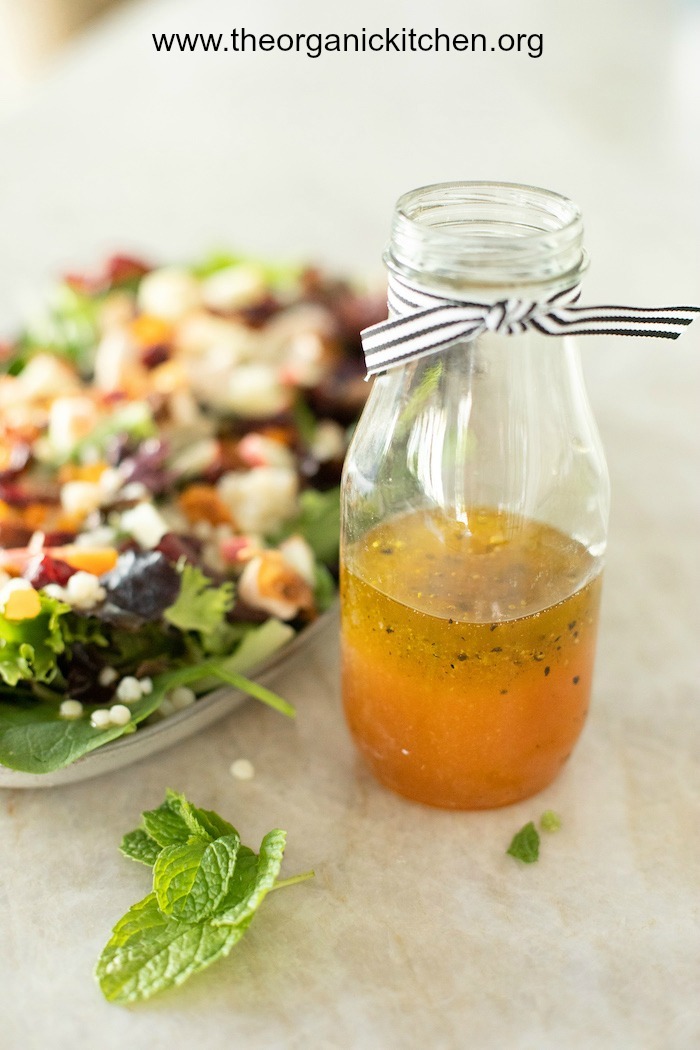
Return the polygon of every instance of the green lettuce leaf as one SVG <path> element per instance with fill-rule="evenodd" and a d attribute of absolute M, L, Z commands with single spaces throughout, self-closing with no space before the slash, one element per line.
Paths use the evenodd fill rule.
<path fill-rule="evenodd" d="M 300 510 L 297 516 L 285 524 L 282 530 L 273 537 L 273 541 L 277 543 L 290 535 L 299 534 L 304 538 L 312 549 L 315 556 L 319 561 L 332 566 L 337 564 L 338 559 L 340 528 L 340 488 L 336 488 L 323 492 L 313 489 L 308 489 L 301 493 L 299 501 Z"/>
<path fill-rule="evenodd" d="M 220 629 L 227 613 L 234 603 L 234 587 L 232 583 L 227 583 L 217 586 L 196 566 L 185 564 L 182 570 L 180 591 L 176 600 L 164 613 L 164 618 L 182 631 L 196 631 L 207 636 Z"/>
<path fill-rule="evenodd" d="M 0 612 L 0 675 L 8 685 L 15 686 L 21 680 L 49 683 L 58 674 L 57 657 L 67 648 L 60 619 L 70 612 L 70 605 L 39 592 L 41 609 L 37 616 L 20 620 L 9 620 Z"/>
<path fill-rule="evenodd" d="M 0 764 L 19 771 L 34 773 L 46 773 L 65 767 L 96 748 L 135 730 L 135 726 L 157 710 L 170 690 L 181 685 L 196 685 L 203 681 L 216 684 L 225 683 L 256 698 L 289 717 L 295 717 L 295 709 L 271 690 L 225 667 L 226 661 L 211 661 L 181 668 L 154 676 L 152 692 L 130 705 L 131 721 L 123 726 L 112 726 L 102 729 L 92 728 L 88 709 L 77 719 L 63 719 L 59 713 L 59 701 L 64 697 L 56 697 L 56 701 L 32 699 L 26 695 L 0 698 Z"/>

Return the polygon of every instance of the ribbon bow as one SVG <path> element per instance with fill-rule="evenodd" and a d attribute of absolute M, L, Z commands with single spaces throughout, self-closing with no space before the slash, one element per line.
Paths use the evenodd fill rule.
<path fill-rule="evenodd" d="M 575 306 L 580 294 L 580 284 L 558 293 L 544 301 L 509 299 L 493 303 L 454 300 L 426 290 L 393 273 L 389 277 L 388 303 L 391 318 L 365 329 L 361 333 L 368 378 L 394 366 L 416 360 L 463 340 L 473 339 L 487 331 L 517 334 L 533 329 L 550 336 L 577 335 L 623 335 L 676 339 L 700 311 L 700 307 L 685 306 L 650 308 L 615 306 Z"/>

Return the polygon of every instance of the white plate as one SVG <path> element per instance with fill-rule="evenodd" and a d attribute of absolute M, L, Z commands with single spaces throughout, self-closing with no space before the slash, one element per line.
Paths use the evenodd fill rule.
<path fill-rule="evenodd" d="M 94 750 L 67 767 L 45 774 L 38 774 L 16 771 L 0 765 L 0 788 L 45 788 L 75 783 L 114 771 L 155 754 L 191 736 L 233 711 L 250 697 L 227 686 L 213 692 L 193 705 L 161 721 L 145 727 Z M 315 636 L 335 613 L 334 606 L 302 631 L 286 645 L 257 667 L 245 672 L 247 677 L 263 684 L 277 675 L 287 660 Z"/>

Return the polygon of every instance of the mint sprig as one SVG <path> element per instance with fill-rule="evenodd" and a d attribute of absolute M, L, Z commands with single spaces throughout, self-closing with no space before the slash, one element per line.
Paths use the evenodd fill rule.
<path fill-rule="evenodd" d="M 163 805 L 142 815 L 142 825 L 124 837 L 120 849 L 126 856 L 153 867 L 153 891 L 128 911 L 116 925 L 97 963 L 96 976 L 105 997 L 112 1002 L 124 1004 L 145 1000 L 157 993 L 176 986 L 230 952 L 243 935 L 268 892 L 313 877 L 313 871 L 279 881 L 287 833 L 276 828 L 263 838 L 258 854 L 241 843 L 237 830 L 214 812 L 197 808 L 183 796 L 168 790 Z"/>

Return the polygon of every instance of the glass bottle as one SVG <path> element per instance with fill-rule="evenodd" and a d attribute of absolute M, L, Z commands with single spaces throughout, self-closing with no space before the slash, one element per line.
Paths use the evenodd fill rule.
<path fill-rule="evenodd" d="M 577 351 L 571 337 L 552 337 L 531 329 L 517 336 L 491 331 L 412 362 L 392 367 L 376 378 L 349 449 L 342 482 L 341 627 L 343 703 L 350 732 L 380 782 L 408 798 L 443 808 L 474 809 L 502 806 L 537 793 L 553 780 L 569 755 L 583 727 L 590 696 L 609 500 L 607 467 L 585 390 Z M 540 301 L 577 284 L 585 264 L 580 211 L 570 200 L 546 190 L 510 184 L 462 182 L 431 186 L 410 192 L 398 200 L 385 261 L 389 270 L 445 298 L 492 303 L 516 297 Z"/>

